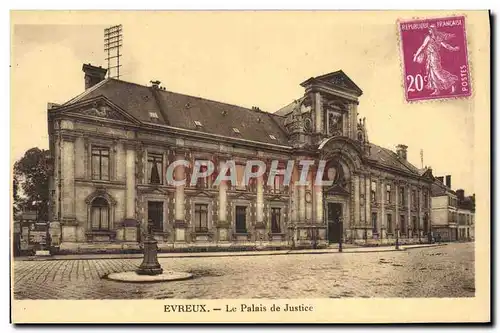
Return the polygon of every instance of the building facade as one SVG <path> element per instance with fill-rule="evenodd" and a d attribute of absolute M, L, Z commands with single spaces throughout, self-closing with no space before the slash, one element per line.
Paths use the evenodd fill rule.
<path fill-rule="evenodd" d="M 276 112 L 264 112 L 255 106 L 251 109 L 166 91 L 157 80 L 146 86 L 107 78 L 102 68 L 84 65 L 86 91 L 62 105 L 48 104 L 49 139 L 54 171 L 51 181 L 50 227 L 52 244 L 63 251 L 138 250 L 144 232 L 151 232 L 157 240 L 160 250 L 173 251 L 184 249 L 326 247 L 342 238 L 344 242 L 381 244 L 394 243 L 397 237 L 401 243 L 426 242 L 430 229 L 432 169 L 418 169 L 407 161 L 407 147 L 399 144 L 396 152 L 377 146 L 368 140 L 365 119 L 358 119 L 358 105 L 362 91 L 345 73 L 339 71 L 309 79 L 302 83 L 304 95 Z M 293 169 L 291 182 L 287 185 L 282 175 L 272 176 L 267 173 L 247 184 L 224 182 L 214 185 L 218 164 L 230 160 L 235 162 L 237 179 L 241 179 L 246 160 L 262 160 L 268 168 L 275 162 L 280 170 L 289 167 Z M 179 160 L 210 160 L 216 167 L 214 175 L 183 186 L 172 186 L 165 175 L 170 164 Z M 315 182 L 321 160 L 326 162 L 324 175 L 334 182 L 331 186 L 317 186 Z M 175 168 L 175 179 L 188 179 L 194 171 L 192 166 Z M 301 173 L 307 174 L 308 185 L 298 185 Z M 315 161 L 310 166 L 298 165 L 303 160 Z"/>
<path fill-rule="evenodd" d="M 469 241 L 474 239 L 474 232 L 475 210 L 472 197 L 465 197 L 462 188 L 454 192 L 451 188 L 451 175 L 445 177 L 436 177 L 431 189 L 432 197 L 432 210 L 431 214 L 432 228 L 433 236 L 444 241 Z"/>

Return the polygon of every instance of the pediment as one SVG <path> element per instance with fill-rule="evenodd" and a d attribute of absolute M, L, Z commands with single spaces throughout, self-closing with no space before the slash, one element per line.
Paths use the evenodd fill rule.
<path fill-rule="evenodd" d="M 326 190 L 326 193 L 329 195 L 340 195 L 347 196 L 351 193 L 345 189 L 345 188 L 338 184 L 334 184 L 334 185 Z"/>
<path fill-rule="evenodd" d="M 319 76 L 311 79 L 303 83 L 303 85 L 311 80 L 318 81 L 329 86 L 352 92 L 359 96 L 363 93 L 361 89 L 341 70 Z"/>
<path fill-rule="evenodd" d="M 194 192 L 194 196 L 199 197 L 206 197 L 211 198 L 213 195 L 209 192 L 205 191 L 201 190 L 203 191 L 197 191 L 195 194 Z"/>
<path fill-rule="evenodd" d="M 233 196 L 232 195 L 232 199 L 241 200 L 252 200 L 252 197 L 244 193 L 238 193 Z"/>
<path fill-rule="evenodd" d="M 145 194 L 154 195 L 158 195 L 167 196 L 168 194 L 168 192 L 163 189 L 159 187 L 148 187 L 140 190 L 141 193 Z"/>
<path fill-rule="evenodd" d="M 66 114 L 78 115 L 105 119 L 112 121 L 139 124 L 138 120 L 119 107 L 104 96 L 100 96 L 98 97 L 73 104 L 67 107 L 60 108 L 56 111 Z"/>
<path fill-rule="evenodd" d="M 270 202 L 282 202 L 288 199 L 289 198 L 286 198 L 280 195 L 276 196 L 274 196 L 269 199 Z"/>

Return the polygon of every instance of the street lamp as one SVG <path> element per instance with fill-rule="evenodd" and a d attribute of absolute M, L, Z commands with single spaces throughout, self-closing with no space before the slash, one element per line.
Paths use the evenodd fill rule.
<path fill-rule="evenodd" d="M 157 242 L 152 234 L 152 220 L 148 225 L 146 231 L 145 239 L 143 241 L 143 255 L 144 253 L 143 261 L 139 267 L 135 272 L 139 275 L 158 275 L 163 273 L 161 266 L 158 261 L 157 252 Z"/>
<path fill-rule="evenodd" d="M 398 250 L 400 249 L 399 244 L 399 225 L 397 225 L 396 230 L 396 238 L 395 249 Z"/>
<path fill-rule="evenodd" d="M 340 237 L 339 240 L 339 252 L 342 252 L 343 250 L 342 246 L 343 236 L 343 218 L 341 215 L 339 218 Z"/>

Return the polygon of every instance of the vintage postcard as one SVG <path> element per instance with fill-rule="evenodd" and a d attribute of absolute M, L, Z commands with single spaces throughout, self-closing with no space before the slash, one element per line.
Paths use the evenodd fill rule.
<path fill-rule="evenodd" d="M 488 11 L 351 12 L 347 11 L 171 11 L 50 11 L 11 12 L 11 179 L 12 183 L 11 262 L 12 322 L 17 323 L 359 323 L 490 322 L 490 20 Z"/>

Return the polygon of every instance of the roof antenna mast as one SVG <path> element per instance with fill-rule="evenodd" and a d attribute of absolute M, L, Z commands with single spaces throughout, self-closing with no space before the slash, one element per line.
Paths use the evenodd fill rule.
<path fill-rule="evenodd" d="M 425 167 L 424 166 L 423 161 L 423 155 L 424 153 L 422 148 L 420 151 L 421 164 L 421 168 Z"/>
<path fill-rule="evenodd" d="M 120 51 L 123 45 L 122 25 L 120 24 L 104 29 L 104 50 L 107 54 L 106 61 L 107 59 L 107 68 L 108 78 L 113 78 L 120 79 L 120 58 L 121 56 Z M 112 70 L 113 72 L 114 75 L 112 75 Z"/>

